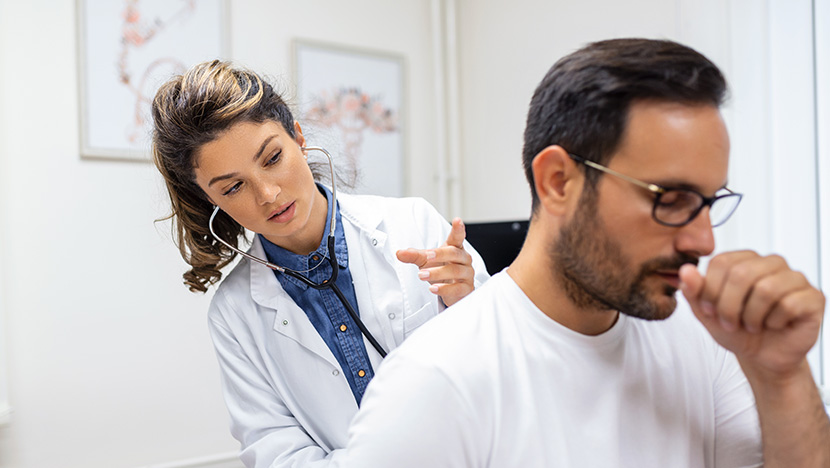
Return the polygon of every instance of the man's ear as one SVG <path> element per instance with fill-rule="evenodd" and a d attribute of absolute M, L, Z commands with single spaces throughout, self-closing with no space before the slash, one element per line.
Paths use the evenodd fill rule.
<path fill-rule="evenodd" d="M 581 194 L 584 178 L 576 163 L 569 155 L 565 149 L 557 145 L 550 145 L 537 154 L 532 163 L 535 190 L 539 200 L 540 209 L 555 215 L 562 215 L 567 213 L 569 206 L 575 206 Z"/>

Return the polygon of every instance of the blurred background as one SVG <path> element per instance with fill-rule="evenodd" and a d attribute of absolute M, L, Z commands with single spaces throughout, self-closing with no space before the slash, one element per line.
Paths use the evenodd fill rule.
<path fill-rule="evenodd" d="M 170 237 L 168 222 L 154 223 L 170 209 L 159 174 L 147 160 L 81 156 L 81 97 L 79 39 L 83 34 L 79 0 L 0 0 L 0 468 L 133 468 L 236 468 L 237 443 L 231 438 L 205 315 L 211 295 L 190 294 L 180 280 L 186 267 Z M 520 161 L 525 116 L 531 93 L 548 68 L 559 58 L 590 41 L 627 36 L 675 39 L 698 49 L 723 68 L 733 92 L 724 112 L 732 139 L 730 187 L 745 194 L 743 204 L 731 221 L 716 231 L 719 251 L 741 248 L 780 253 L 827 292 L 830 283 L 830 0 L 454 0 L 308 0 L 302 1 L 226 0 L 221 19 L 226 24 L 223 57 L 272 77 L 280 89 L 296 96 L 294 44 L 299 41 L 386 52 L 403 60 L 403 195 L 426 197 L 447 217 L 460 216 L 468 223 L 527 220 L 530 200 Z M 809 356 L 817 381 L 826 387 L 830 373 L 830 337 L 825 327 L 822 341 Z M 104 21 L 93 8 L 83 11 L 88 22 Z"/>

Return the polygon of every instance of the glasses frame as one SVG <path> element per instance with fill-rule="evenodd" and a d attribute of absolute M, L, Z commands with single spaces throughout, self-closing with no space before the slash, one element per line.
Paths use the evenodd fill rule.
<path fill-rule="evenodd" d="M 648 183 L 616 171 L 592 161 L 574 153 L 568 152 L 569 156 L 576 162 L 591 168 L 614 176 L 647 190 L 655 195 L 655 199 L 653 205 L 651 214 L 653 219 L 659 224 L 671 227 L 681 227 L 690 223 L 697 217 L 704 207 L 711 207 L 718 200 L 725 198 L 737 197 L 738 199 L 733 208 L 724 218 L 724 219 L 716 224 L 712 224 L 713 228 L 724 224 L 734 213 L 742 200 L 743 194 L 735 192 L 726 187 L 722 188 L 730 193 L 708 197 L 692 189 L 664 187 L 653 183 Z M 662 195 L 670 191 L 676 191 L 680 190 L 693 193 L 700 197 L 703 203 L 689 215 L 688 219 L 680 223 L 670 223 L 659 219 L 656 214 Z"/>

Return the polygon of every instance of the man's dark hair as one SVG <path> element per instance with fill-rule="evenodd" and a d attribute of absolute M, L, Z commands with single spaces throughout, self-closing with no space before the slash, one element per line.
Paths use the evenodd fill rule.
<path fill-rule="evenodd" d="M 560 145 L 568 151 L 600 164 L 606 165 L 622 139 L 632 102 L 651 99 L 692 104 L 708 104 L 718 107 L 723 103 L 727 90 L 725 79 L 716 65 L 695 50 L 672 41 L 630 38 L 594 42 L 557 61 L 539 84 L 531 100 L 524 137 L 523 165 L 531 190 L 534 213 L 539 201 L 533 184 L 532 161 L 536 155 L 549 145 Z M 602 173 L 598 171 L 587 171 L 585 187 L 592 190 Z"/>

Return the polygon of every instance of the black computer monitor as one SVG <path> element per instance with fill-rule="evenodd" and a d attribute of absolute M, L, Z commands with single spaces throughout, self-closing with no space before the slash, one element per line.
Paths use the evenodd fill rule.
<path fill-rule="evenodd" d="M 525 220 L 493 222 L 479 223 L 466 223 L 466 239 L 481 255 L 487 267 L 488 272 L 492 275 L 499 272 L 509 265 L 515 259 L 521 248 L 527 232 L 529 221 Z"/>

